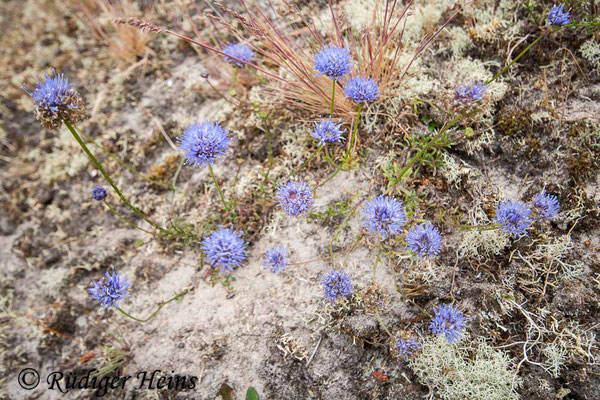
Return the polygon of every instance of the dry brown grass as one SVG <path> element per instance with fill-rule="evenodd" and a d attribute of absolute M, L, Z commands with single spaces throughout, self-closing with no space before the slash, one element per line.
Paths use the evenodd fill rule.
<path fill-rule="evenodd" d="M 272 4 L 265 10 L 254 0 L 239 0 L 244 8 L 243 15 L 217 3 L 211 13 L 203 13 L 207 18 L 224 28 L 228 36 L 232 35 L 252 46 L 269 69 L 278 73 L 281 83 L 270 87 L 274 106 L 283 105 L 308 111 L 313 114 L 320 114 L 328 110 L 331 100 L 332 84 L 329 78 L 316 75 L 313 69 L 314 55 L 324 47 L 331 45 L 347 48 L 355 61 L 353 75 L 372 77 L 377 81 L 382 95 L 380 101 L 395 95 L 398 86 L 410 64 L 431 42 L 449 21 L 422 41 L 411 60 L 405 65 L 400 65 L 400 55 L 405 50 L 402 43 L 405 20 L 414 0 L 406 1 L 403 6 L 398 0 L 378 0 L 367 25 L 359 32 L 355 31 L 337 4 L 330 0 L 329 5 L 332 26 L 323 35 L 317 28 L 318 18 L 304 18 L 304 13 L 289 1 L 284 0 L 283 10 L 278 10 Z M 352 119 L 357 106 L 342 96 L 343 82 L 339 82 L 335 102 L 335 113 L 346 120 Z M 222 44 L 213 44 L 220 48 Z"/>
<path fill-rule="evenodd" d="M 71 5 L 96 37 L 99 40 L 105 43 L 107 47 L 109 56 L 113 59 L 121 62 L 128 63 L 135 62 L 138 58 L 143 56 L 149 49 L 147 45 L 150 38 L 147 33 L 134 27 L 115 23 L 114 19 L 128 15 L 138 15 L 143 11 L 146 17 L 152 17 L 151 10 L 144 10 L 140 10 L 134 0 L 119 0 L 115 1 L 103 0 L 69 0 Z"/>
<path fill-rule="evenodd" d="M 314 115 L 327 113 L 331 101 L 332 83 L 329 78 L 317 75 L 313 68 L 315 54 L 325 47 L 332 45 L 348 49 L 355 63 L 353 75 L 371 77 L 377 81 L 381 95 L 378 102 L 397 95 L 400 83 L 413 62 L 460 11 L 459 5 L 446 22 L 422 39 L 414 51 L 406 49 L 403 43 L 404 25 L 414 0 L 406 0 L 403 5 L 397 0 L 377 0 L 367 26 L 356 32 L 334 1 L 328 0 L 332 26 L 325 26 L 326 35 L 320 32 L 316 24 L 321 22 L 318 17 L 305 17 L 305 13 L 288 0 L 283 0 L 278 8 L 269 0 L 265 9 L 254 0 L 239 0 L 243 11 L 239 13 L 219 3 L 207 3 L 212 7 L 207 12 L 194 5 L 186 10 L 201 15 L 213 28 L 202 30 L 195 26 L 191 14 L 188 19 L 197 39 L 133 18 L 120 18 L 116 22 L 125 25 L 134 26 L 143 31 L 148 30 L 172 35 L 212 52 L 223 55 L 222 48 L 230 38 L 249 44 L 259 56 L 256 63 L 244 63 L 264 73 L 269 82 L 264 100 L 269 108 L 284 108 L 304 111 Z M 357 105 L 343 97 L 343 81 L 337 81 L 334 114 L 347 122 L 355 118 Z M 401 65 L 401 55 L 409 51 L 413 53 L 408 61 Z"/>

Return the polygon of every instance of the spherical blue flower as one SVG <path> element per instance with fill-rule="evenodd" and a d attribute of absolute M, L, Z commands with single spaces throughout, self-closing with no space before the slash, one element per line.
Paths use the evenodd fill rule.
<path fill-rule="evenodd" d="M 560 205 L 557 197 L 553 195 L 547 194 L 545 190 L 543 190 L 534 196 L 534 205 L 538 210 L 539 216 L 545 219 L 552 219 L 556 217 L 560 209 Z"/>
<path fill-rule="evenodd" d="M 263 259 L 263 264 L 265 268 L 277 274 L 284 271 L 289 265 L 289 260 L 287 259 L 288 253 L 287 249 L 280 246 L 269 248 L 265 253 Z"/>
<path fill-rule="evenodd" d="M 54 70 L 54 76 L 45 75 L 45 81 L 38 81 L 31 93 L 23 84 L 23 90 L 31 96 L 36 101 L 36 117 L 45 129 L 56 129 L 63 121 L 76 122 L 82 120 L 85 115 L 85 109 L 83 101 L 79 94 L 69 85 L 68 80 L 63 74 L 57 74 Z"/>
<path fill-rule="evenodd" d="M 324 298 L 328 300 L 332 303 L 336 302 L 340 298 L 345 298 L 354 293 L 351 277 L 343 271 L 336 271 L 332 269 L 331 271 L 322 278 L 321 283 L 324 288 Z"/>
<path fill-rule="evenodd" d="M 413 354 L 413 353 L 421 348 L 421 347 L 416 338 L 405 339 L 401 337 L 396 337 L 396 341 L 395 348 L 397 352 L 396 357 L 399 358 L 404 358 L 405 361 L 408 362 L 409 356 Z"/>
<path fill-rule="evenodd" d="M 313 132 L 311 132 L 311 136 L 319 141 L 319 145 L 324 145 L 328 143 L 335 143 L 343 141 L 344 139 L 342 136 L 345 130 L 340 130 L 341 124 L 335 124 L 332 120 L 326 119 L 319 123 L 315 122 L 315 128 Z"/>
<path fill-rule="evenodd" d="M 450 344 L 456 343 L 463 334 L 466 327 L 466 320 L 462 312 L 451 305 L 441 305 L 434 309 L 434 317 L 430 322 L 429 328 L 431 332 L 439 336 L 444 335 Z"/>
<path fill-rule="evenodd" d="M 565 5 L 564 3 L 559 6 L 555 4 L 550 11 L 548 19 L 548 25 L 555 25 L 562 26 L 567 25 L 571 23 L 570 16 L 571 18 L 570 9 L 566 12 L 564 11 Z"/>
<path fill-rule="evenodd" d="M 220 226 L 218 230 L 214 231 L 202 241 L 202 245 L 204 254 L 212 267 L 221 267 L 221 273 L 233 272 L 234 268 L 240 267 L 242 262 L 247 258 L 245 241 L 241 238 L 241 234 L 231 229 Z"/>
<path fill-rule="evenodd" d="M 353 101 L 357 103 L 363 103 L 372 102 L 379 98 L 380 96 L 377 83 L 370 78 L 355 77 L 348 80 L 348 81 L 344 87 L 345 95 Z"/>
<path fill-rule="evenodd" d="M 186 163 L 191 165 L 200 166 L 207 164 L 212 165 L 217 157 L 225 154 L 229 149 L 230 139 L 227 132 L 218 123 L 206 122 L 199 124 L 194 124 L 185 130 L 182 137 L 179 139 L 180 149 L 185 152 Z"/>
<path fill-rule="evenodd" d="M 472 80 L 470 84 L 464 83 L 460 86 L 456 87 L 455 98 L 455 104 L 465 104 L 482 100 L 488 85 L 483 83 L 483 81 L 477 81 Z"/>
<path fill-rule="evenodd" d="M 313 204 L 311 188 L 305 183 L 301 181 L 291 181 L 286 184 L 282 184 L 278 189 L 276 197 L 286 213 L 293 217 L 307 213 Z"/>
<path fill-rule="evenodd" d="M 441 235 L 439 230 L 430 223 L 425 223 L 414 226 L 410 229 L 406 237 L 407 247 L 421 258 L 425 257 L 432 258 L 438 255 L 441 247 Z"/>
<path fill-rule="evenodd" d="M 364 226 L 368 229 L 369 233 L 378 233 L 383 241 L 389 236 L 397 233 L 407 221 L 403 205 L 400 201 L 395 200 L 394 198 L 382 195 L 377 198 L 370 201 L 366 204 L 363 210 Z"/>
<path fill-rule="evenodd" d="M 532 222 L 530 218 L 531 214 L 531 209 L 525 204 L 519 201 L 513 202 L 505 199 L 504 201 L 500 202 L 496 208 L 496 215 L 494 219 L 494 223 L 501 224 L 500 229 L 510 234 L 515 238 L 526 233 Z"/>
<path fill-rule="evenodd" d="M 350 73 L 352 62 L 348 50 L 335 47 L 329 47 L 320 51 L 314 58 L 314 70 L 318 71 L 319 75 L 325 75 L 335 80 L 340 78 Z"/>
<path fill-rule="evenodd" d="M 104 277 L 92 283 L 93 287 L 88 289 L 88 291 L 94 298 L 100 302 L 103 308 L 108 308 L 112 306 L 118 307 L 118 302 L 130 296 L 127 292 L 130 286 L 125 276 L 120 273 L 115 274 L 113 267 L 112 273 L 106 272 Z"/>
<path fill-rule="evenodd" d="M 243 67 L 246 63 L 250 63 L 254 60 L 255 54 L 249 46 L 245 44 L 241 43 L 234 44 L 230 43 L 222 49 L 225 54 L 224 60 L 228 62 L 232 63 L 239 67 Z"/>
<path fill-rule="evenodd" d="M 104 199 L 107 195 L 107 192 L 105 188 L 100 186 L 96 186 L 91 192 L 94 199 L 99 201 Z"/>

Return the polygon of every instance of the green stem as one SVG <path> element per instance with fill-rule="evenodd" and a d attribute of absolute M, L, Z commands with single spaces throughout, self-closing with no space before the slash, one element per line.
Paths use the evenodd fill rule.
<path fill-rule="evenodd" d="M 190 292 L 187 288 L 174 297 L 164 302 L 157 303 L 157 308 L 151 315 L 146 318 L 139 318 L 135 317 L 118 307 L 114 307 L 124 315 L 136 321 L 141 322 L 146 322 L 155 317 L 162 308 L 166 305 L 173 301 L 178 300 Z"/>
<path fill-rule="evenodd" d="M 497 223 L 495 224 L 474 225 L 467 225 L 459 226 L 460 231 L 461 230 L 469 230 L 476 229 L 481 231 L 490 230 L 494 230 L 499 229 L 502 225 L 501 223 Z"/>
<path fill-rule="evenodd" d="M 330 109 L 330 118 L 334 117 L 333 116 L 334 107 L 334 103 L 336 88 L 336 81 L 337 80 L 333 79 L 332 92 L 331 102 Z"/>
<path fill-rule="evenodd" d="M 231 95 L 233 94 L 233 90 L 236 84 L 237 80 L 238 72 L 239 68 L 236 66 L 234 66 L 234 72 L 232 82 L 230 87 L 228 91 L 228 94 Z"/>
<path fill-rule="evenodd" d="M 380 247 L 377 253 L 376 260 L 373 266 L 372 273 L 372 284 L 375 284 L 376 280 L 376 274 L 378 265 L 380 261 L 382 250 L 381 244 Z"/>
<path fill-rule="evenodd" d="M 185 157 L 182 157 L 182 158 L 179 163 L 178 167 L 172 179 L 171 186 L 171 190 L 174 191 L 175 191 L 177 181 L 183 166 L 185 162 Z"/>
<path fill-rule="evenodd" d="M 325 147 L 325 159 L 335 168 L 339 167 L 338 166 L 333 160 L 333 158 L 329 153 L 328 147 Z"/>
<path fill-rule="evenodd" d="M 422 158 L 426 151 L 428 151 L 437 141 L 441 136 L 447 132 L 447 130 L 459 121 L 462 115 L 458 115 L 449 123 L 444 126 L 432 139 L 428 141 L 418 153 L 410 160 L 408 164 L 404 167 L 400 171 L 397 176 L 397 181 L 400 181 L 409 169 L 413 165 Z"/>
<path fill-rule="evenodd" d="M 300 167 L 293 171 L 291 175 L 295 175 L 299 172 L 311 162 L 320 152 L 324 147 L 325 145 L 323 144 L 318 147 L 317 151 L 312 154 Z"/>
<path fill-rule="evenodd" d="M 169 187 L 165 183 L 151 179 L 147 176 L 139 172 L 131 165 L 122 160 L 115 154 L 111 152 L 103 146 L 96 142 L 89 136 L 80 130 L 74 127 L 83 138 L 97 147 L 110 158 L 129 171 L 140 178 L 150 183 L 163 188 L 168 189 Z"/>
<path fill-rule="evenodd" d="M 101 173 L 106 180 L 125 204 L 137 215 L 143 219 L 153 227 L 158 230 L 162 233 L 167 233 L 167 231 L 162 228 L 157 224 L 153 221 L 147 217 L 137 208 L 132 204 L 129 201 L 122 193 L 104 169 L 100 163 L 90 151 L 69 121 L 63 121 L 67 127 L 70 131 L 76 140 L 90 159 L 95 165 Z"/>
<path fill-rule="evenodd" d="M 344 164 L 340 164 L 335 170 L 332 174 L 331 174 L 324 180 L 317 185 L 316 184 L 315 190 L 329 181 L 335 177 L 341 170 Z"/>
<path fill-rule="evenodd" d="M 219 195 L 224 206 L 227 211 L 229 207 L 229 206 L 225 199 L 225 198 L 218 183 L 213 171 L 211 164 L 209 162 L 208 166 L 210 174 L 214 182 Z"/>
<path fill-rule="evenodd" d="M 353 148 L 355 143 L 357 131 L 360 120 L 361 110 L 362 112 L 363 103 L 359 103 L 357 115 L 355 123 L 352 134 L 351 141 L 350 140 L 347 156 L 348 154 L 348 158 L 353 150 Z"/>
<path fill-rule="evenodd" d="M 377 254 L 375 264 L 374 262 L 372 273 L 372 285 L 375 285 L 376 279 L 376 277 L 377 267 L 380 261 L 382 252 L 383 250 L 383 246 L 382 248 L 381 244 Z M 396 339 L 388 329 L 382 319 L 377 308 L 375 308 L 375 315 L 377 320 L 380 325 L 388 335 L 389 336 L 394 340 Z"/>
<path fill-rule="evenodd" d="M 272 166 L 273 162 L 272 151 L 272 139 L 270 129 L 267 125 L 266 129 L 268 144 L 268 167 L 267 178 Z"/>
<path fill-rule="evenodd" d="M 377 309 L 375 309 L 375 315 L 377 320 L 380 325 L 392 340 L 395 340 L 395 338 L 391 332 L 388 329 L 384 323 Z"/>
<path fill-rule="evenodd" d="M 337 227 L 334 235 L 329 243 L 329 250 L 330 260 L 332 268 L 335 268 L 335 264 L 333 252 L 333 246 L 337 240 L 342 231 L 344 226 L 346 225 L 348 221 L 358 208 L 363 202 L 365 200 L 362 200 L 357 202 L 357 203 L 348 213 L 345 217 L 341 224 Z"/>
<path fill-rule="evenodd" d="M 527 47 L 509 64 L 503 69 L 499 72 L 491 79 L 486 82 L 486 84 L 488 84 L 492 82 L 507 71 L 514 64 L 526 53 L 541 40 L 544 35 L 544 33 L 542 33 L 536 40 Z"/>
<path fill-rule="evenodd" d="M 111 212 L 123 222 L 127 225 L 147 233 L 152 234 L 152 232 L 151 232 L 140 227 L 139 227 L 133 223 L 128 220 L 121 214 L 108 203 L 104 201 L 104 203 Z"/>

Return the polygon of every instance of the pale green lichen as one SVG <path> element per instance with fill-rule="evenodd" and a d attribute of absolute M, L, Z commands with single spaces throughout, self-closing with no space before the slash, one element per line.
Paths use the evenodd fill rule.
<path fill-rule="evenodd" d="M 544 356 L 548 365 L 547 370 L 552 376 L 556 378 L 560 376 L 560 369 L 564 366 L 567 356 L 567 350 L 563 347 L 557 344 L 552 343 L 545 346 L 542 350 Z"/>
<path fill-rule="evenodd" d="M 596 42 L 596 40 L 592 38 L 583 43 L 579 50 L 584 58 L 592 65 L 596 72 L 600 72 L 600 44 Z"/>
<path fill-rule="evenodd" d="M 36 148 L 29 153 L 29 158 L 33 161 L 40 163 L 40 179 L 45 184 L 50 184 L 60 180 L 74 177 L 87 166 L 90 162 L 86 155 L 82 151 L 67 129 L 61 129 L 57 131 L 58 136 L 55 140 L 52 153 L 42 153 L 40 149 Z"/>
<path fill-rule="evenodd" d="M 467 179 L 475 177 L 480 175 L 479 171 L 470 167 L 467 163 L 453 156 L 446 153 L 442 153 L 444 164 L 440 171 L 448 183 L 452 184 L 457 188 L 464 178 Z"/>
<path fill-rule="evenodd" d="M 483 341 L 474 342 L 471 347 L 463 347 L 450 344 L 442 337 L 430 337 L 423 341 L 421 351 L 410 362 L 410 366 L 418 377 L 420 382 L 429 388 L 431 392 L 431 398 L 435 395 L 441 399 L 450 400 L 515 400 L 520 399 L 516 389 L 520 384 L 520 380 L 516 375 L 512 365 L 512 361 L 505 352 L 495 350 Z"/>

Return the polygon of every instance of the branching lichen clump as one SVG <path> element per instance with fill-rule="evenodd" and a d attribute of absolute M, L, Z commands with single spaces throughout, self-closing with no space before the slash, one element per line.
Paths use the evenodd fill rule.
<path fill-rule="evenodd" d="M 454 346 L 442 338 L 434 337 L 424 339 L 419 352 L 408 362 L 411 368 L 419 378 L 419 381 L 444 400 L 517 400 L 521 398 L 516 391 L 521 381 L 515 374 L 508 356 L 503 352 L 495 350 L 483 341 L 474 343 L 472 348 Z"/>

